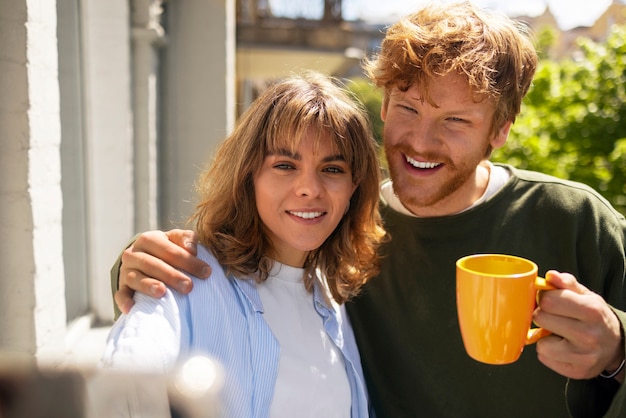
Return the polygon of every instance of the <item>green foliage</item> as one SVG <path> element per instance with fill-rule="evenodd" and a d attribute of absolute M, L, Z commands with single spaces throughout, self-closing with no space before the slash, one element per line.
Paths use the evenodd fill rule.
<path fill-rule="evenodd" d="M 493 161 L 507 162 L 517 167 L 543 172 L 562 178 L 583 182 L 596 189 L 619 210 L 626 215 L 626 27 L 615 26 L 606 41 L 599 44 L 586 39 L 579 40 L 580 53 L 576 58 L 555 62 L 544 57 L 540 62 L 532 87 L 524 102 L 521 113 L 514 125 L 506 145 L 493 154 Z M 364 79 L 355 79 L 347 85 L 367 108 L 377 140 L 381 141 L 383 123 L 379 117 L 383 93 Z M 546 30 L 540 33 L 538 45 L 543 57 L 555 38 L 553 32 Z"/>
<path fill-rule="evenodd" d="M 541 60 L 534 82 L 506 145 L 495 153 L 493 160 L 507 162 L 519 167 L 539 171 L 588 184 L 600 192 L 622 213 L 626 212 L 626 27 L 615 26 L 606 42 L 599 44 L 586 39 L 579 39 L 580 57 L 557 62 L 546 60 Z"/>
<path fill-rule="evenodd" d="M 380 146 L 379 161 L 384 172 L 387 168 L 387 164 L 382 145 L 383 131 L 383 122 L 380 115 L 380 111 L 382 104 L 382 91 L 374 86 L 371 82 L 365 78 L 356 78 L 347 83 L 347 87 L 365 107 L 371 123 L 374 137 Z"/>
<path fill-rule="evenodd" d="M 549 26 L 545 26 L 540 28 L 536 35 L 536 39 L 535 46 L 538 53 L 539 58 L 543 60 L 548 58 L 550 49 L 554 45 L 556 37 L 555 30 Z"/>
<path fill-rule="evenodd" d="M 382 140 L 383 122 L 380 116 L 380 111 L 382 103 L 382 92 L 378 89 L 365 78 L 358 78 L 350 81 L 347 85 L 348 89 L 364 104 L 371 122 L 374 135 L 377 141 L 381 144 Z"/>

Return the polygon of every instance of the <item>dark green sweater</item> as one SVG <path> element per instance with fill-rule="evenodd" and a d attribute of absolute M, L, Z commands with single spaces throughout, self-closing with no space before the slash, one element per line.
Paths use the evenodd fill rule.
<path fill-rule="evenodd" d="M 599 378 L 586 381 L 570 381 L 547 368 L 536 359 L 535 345 L 527 346 L 517 363 L 501 366 L 485 365 L 473 360 L 465 353 L 458 326 L 455 297 L 455 261 L 462 256 L 475 253 L 505 253 L 529 258 L 537 263 L 542 276 L 550 269 L 572 273 L 587 287 L 603 296 L 615 309 L 624 327 L 626 301 L 624 277 L 625 271 L 624 237 L 626 222 L 604 199 L 586 186 L 506 166 L 514 173 L 504 188 L 482 204 L 459 215 L 435 218 L 414 218 L 384 207 L 385 226 L 391 235 L 391 241 L 386 247 L 381 274 L 366 285 L 361 295 L 347 305 L 358 343 L 371 398 L 378 417 L 568 417 L 568 408 L 573 416 L 602 416 L 614 398 L 610 416 L 626 417 L 626 411 L 622 407 L 625 391 L 616 381 Z"/>

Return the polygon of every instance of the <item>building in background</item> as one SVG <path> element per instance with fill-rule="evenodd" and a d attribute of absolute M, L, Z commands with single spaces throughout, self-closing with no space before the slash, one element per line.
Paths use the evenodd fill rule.
<path fill-rule="evenodd" d="M 0 2 L 0 233 L 3 238 L 0 253 L 0 353 L 5 356 L 18 356 L 48 363 L 62 363 L 92 326 L 112 321 L 112 305 L 108 271 L 117 253 L 136 231 L 179 224 L 188 209 L 197 170 L 208 159 L 213 148 L 233 126 L 235 116 L 235 0 L 210 1 L 200 0 L 171 1 L 151 0 L 66 0 L 46 1 L 13 0 Z"/>
<path fill-rule="evenodd" d="M 62 363 L 72 356 L 95 324 L 111 324 L 113 313 L 108 271 L 119 251 L 138 230 L 181 228 L 193 205 L 193 181 L 220 141 L 230 132 L 239 114 L 268 82 L 302 69 L 316 69 L 341 78 L 359 76 L 361 59 L 375 51 L 383 35 L 384 25 L 343 21 L 340 0 L 325 0 L 321 19 L 289 19 L 273 16 L 266 0 L 58 0 L 54 1 L 0 0 L 0 214 L 0 355 L 17 355 L 39 361 Z M 584 34 L 601 41 L 612 23 L 624 23 L 624 5 L 616 1 L 592 28 L 579 28 L 561 34 L 559 48 L 566 52 L 574 36 Z M 527 20 L 532 26 L 556 24 L 548 9 L 543 16 Z"/>
<path fill-rule="evenodd" d="M 580 26 L 567 30 L 561 30 L 558 25 L 555 17 L 548 6 L 541 15 L 532 17 L 528 16 L 516 16 L 515 18 L 527 24 L 536 32 L 546 29 L 550 29 L 555 35 L 553 44 L 547 54 L 549 58 L 557 60 L 569 57 L 575 57 L 578 50 L 577 45 L 577 40 L 582 37 L 588 38 L 596 42 L 602 42 L 606 40 L 613 25 L 621 25 L 626 24 L 626 5 L 620 0 L 613 0 L 612 2 L 602 15 L 598 17 L 591 26 Z"/>
<path fill-rule="evenodd" d="M 254 0 L 238 0 L 236 28 L 237 40 L 236 65 L 237 83 L 238 113 L 239 115 L 268 83 L 292 73 L 308 69 L 317 70 L 341 78 L 350 78 L 363 75 L 361 65 L 363 58 L 372 54 L 378 46 L 384 35 L 384 25 L 358 21 L 344 21 L 341 14 L 342 0 L 323 0 L 323 11 L 318 19 L 298 17 L 290 18 L 275 16 L 266 1 Z M 297 0 L 290 3 L 293 8 L 305 8 L 316 2 Z"/>

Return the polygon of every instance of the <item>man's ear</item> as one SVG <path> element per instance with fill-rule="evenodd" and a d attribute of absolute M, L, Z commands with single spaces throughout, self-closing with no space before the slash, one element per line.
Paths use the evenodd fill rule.
<path fill-rule="evenodd" d="M 506 121 L 502 126 L 495 134 L 491 141 L 492 149 L 497 149 L 503 146 L 507 139 L 512 125 L 512 121 Z"/>
<path fill-rule="evenodd" d="M 382 101 L 380 113 L 381 119 L 384 122 L 386 118 L 387 110 L 389 101 L 385 94 L 385 97 L 383 97 L 383 101 Z"/>

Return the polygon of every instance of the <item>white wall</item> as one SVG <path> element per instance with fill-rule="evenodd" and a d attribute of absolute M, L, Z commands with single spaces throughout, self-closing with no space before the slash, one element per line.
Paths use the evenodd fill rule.
<path fill-rule="evenodd" d="M 200 170 L 211 157 L 216 146 L 233 128 L 235 117 L 235 0 L 186 0 L 168 2 L 168 42 L 164 65 L 166 83 L 163 93 L 163 129 L 160 185 L 160 227 L 166 229 L 181 225 L 191 213 L 195 196 L 194 183 Z"/>
<path fill-rule="evenodd" d="M 81 17 L 83 34 L 83 77 L 85 100 L 84 116 L 85 134 L 87 210 L 87 223 L 89 227 L 88 257 L 89 261 L 88 273 L 92 283 L 90 295 L 91 306 L 98 319 L 111 319 L 113 315 L 109 277 L 109 270 L 119 251 L 134 232 L 133 169 L 133 142 L 131 100 L 129 4 L 127 0 L 83 0 Z"/>
<path fill-rule="evenodd" d="M 218 142 L 231 130 L 235 117 L 235 29 L 234 0 L 200 0 L 168 1 L 171 34 L 162 52 L 166 59 L 163 72 L 158 71 L 157 52 L 137 52 L 138 36 L 143 36 L 142 20 L 130 12 L 140 7 L 153 7 L 159 0 L 1 0 L 0 9 L 0 187 L 0 357 L 9 353 L 51 362 L 83 345 L 75 330 L 111 320 L 113 311 L 108 270 L 122 247 L 136 231 L 154 225 L 155 207 L 163 211 L 161 228 L 168 228 L 170 216 L 180 220 L 188 214 L 193 182 L 201 165 L 206 162 Z M 70 276 L 89 292 L 68 319 L 64 286 L 78 287 Z M 133 83 L 140 78 L 133 70 L 141 69 L 148 85 L 139 86 Z M 57 3 L 62 17 L 63 26 L 57 43 Z M 159 172 L 158 193 L 155 193 L 155 166 Z M 133 129 L 141 129 L 145 140 L 138 140 Z M 147 59 L 151 61 L 138 68 L 138 60 Z M 67 324 L 83 311 L 85 316 Z"/>
<path fill-rule="evenodd" d="M 60 183 L 60 129 L 56 39 L 56 7 L 54 2 L 35 2 L 24 0 L 0 1 L 0 111 L 0 234 L 2 238 L 0 256 L 0 346 L 4 352 L 34 355 L 41 359 L 56 357 L 63 348 L 65 328 L 65 309 L 57 308 L 64 305 L 64 270 L 62 260 L 62 199 Z"/>

